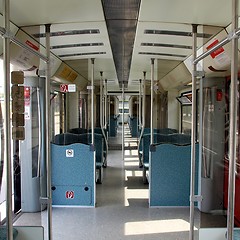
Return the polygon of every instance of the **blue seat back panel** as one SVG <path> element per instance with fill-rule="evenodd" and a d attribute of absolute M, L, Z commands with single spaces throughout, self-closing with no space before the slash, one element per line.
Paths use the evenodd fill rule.
<path fill-rule="evenodd" d="M 156 151 L 152 152 L 151 151 L 150 171 L 150 206 L 189 206 L 190 187 L 191 165 L 191 145 L 185 146 L 178 146 L 171 144 L 161 144 L 156 146 Z M 196 144 L 196 169 L 198 166 L 198 144 Z M 197 189 L 197 182 L 198 171 L 196 171 L 196 182 L 195 189 Z"/>
<path fill-rule="evenodd" d="M 95 188 L 95 153 L 91 151 L 90 146 L 84 144 L 76 143 L 71 145 L 63 146 L 51 144 L 52 170 L 52 183 L 53 189 L 52 193 L 53 199 L 53 205 L 66 205 L 67 201 L 70 204 L 82 206 L 88 205 L 91 206 L 94 204 Z M 74 191 L 74 200 L 66 197 L 66 191 Z M 88 188 L 87 192 L 85 190 Z"/>

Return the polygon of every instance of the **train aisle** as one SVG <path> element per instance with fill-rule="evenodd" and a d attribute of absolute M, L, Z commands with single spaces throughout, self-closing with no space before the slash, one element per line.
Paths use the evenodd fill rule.
<path fill-rule="evenodd" d="M 97 185 L 97 204 L 96 208 L 53 208 L 53 240 L 60 240 L 66 239 L 71 240 L 76 239 L 91 240 L 135 240 L 177 240 L 184 240 L 188 239 L 189 222 L 189 208 L 148 208 L 148 185 L 142 183 L 142 171 L 138 166 L 137 144 L 136 139 L 131 138 L 129 134 L 129 129 L 126 129 L 125 142 L 125 161 L 122 160 L 122 150 L 110 150 L 108 156 L 108 166 L 104 171 L 104 178 L 103 183 Z"/>

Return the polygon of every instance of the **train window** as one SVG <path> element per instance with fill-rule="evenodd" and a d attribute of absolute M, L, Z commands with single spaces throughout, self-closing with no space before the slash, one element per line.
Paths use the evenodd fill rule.
<path fill-rule="evenodd" d="M 56 92 L 55 90 L 53 94 L 52 92 L 51 102 L 52 120 L 52 136 L 54 136 L 63 132 L 65 132 L 65 95 L 64 93 Z"/>
<path fill-rule="evenodd" d="M 192 116 L 192 109 L 191 105 L 182 105 L 182 130 L 180 130 L 184 133 L 186 133 L 190 134 L 191 132 L 191 124 L 192 120 L 191 122 Z"/>
<path fill-rule="evenodd" d="M 4 139 L 3 118 L 2 110 L 3 106 L 3 96 L 2 87 L 0 89 L 1 93 L 0 91 L 0 223 L 3 219 L 3 216 L 6 214 L 3 214 L 4 208 L 4 206 L 6 190 L 4 182 L 5 182 L 3 171 L 4 171 Z M 0 85 L 2 86 L 2 84 Z"/>
<path fill-rule="evenodd" d="M 39 115 L 39 111 L 36 111 L 37 108 L 38 110 L 39 102 L 39 93 L 38 88 L 34 87 L 32 87 L 32 93 L 31 97 L 32 105 L 31 103 L 32 111 L 31 109 L 32 116 L 32 120 L 31 118 L 32 124 L 32 176 L 33 178 L 38 176 L 38 166 L 39 160 L 38 156 L 39 152 L 39 128 L 40 128 L 39 124 L 39 120 L 40 116 Z"/>
<path fill-rule="evenodd" d="M 193 92 L 189 91 L 181 94 L 177 99 L 180 102 L 181 106 L 181 132 L 187 134 L 191 134 L 192 115 L 192 93 Z M 198 89 L 196 94 L 197 115 L 196 119 L 197 123 L 197 126 L 199 126 L 198 122 L 199 116 L 199 106 L 198 102 L 199 96 L 199 91 Z M 196 139 L 198 139 L 199 133 L 199 127 L 197 127 L 196 132 Z"/>
<path fill-rule="evenodd" d="M 79 127 L 82 128 L 87 128 L 87 103 L 85 98 L 80 98 L 79 101 Z"/>
<path fill-rule="evenodd" d="M 225 98 L 226 102 L 225 117 L 225 159 L 228 164 L 229 158 L 229 146 L 230 122 L 230 79 L 228 79 L 226 85 L 226 89 Z M 239 83 L 240 79 L 238 79 L 238 96 L 237 94 L 238 100 L 238 105 L 237 126 L 236 136 L 237 140 L 237 147 L 236 166 L 236 170 L 238 174 L 239 178 L 240 176 L 240 144 L 239 146 L 240 140 L 240 115 L 240 98 L 239 100 L 240 94 L 239 96 L 240 89 L 240 85 Z"/>
<path fill-rule="evenodd" d="M 124 113 L 129 113 L 129 109 L 124 109 Z M 119 113 L 122 113 L 123 111 L 123 109 L 119 109 Z"/>
<path fill-rule="evenodd" d="M 5 109 L 4 100 L 4 84 L 3 65 L 3 61 L 4 60 L 0 59 L 0 223 L 4 222 L 6 217 L 6 169 L 6 160 L 4 157 L 4 150 L 5 152 L 4 145 L 4 119 L 4 113 Z M 11 72 L 13 67 L 10 63 L 10 70 Z"/>
<path fill-rule="evenodd" d="M 182 133 L 191 134 L 191 130 L 192 114 L 192 93 L 190 92 L 184 92 L 178 97 L 177 98 L 181 105 L 181 131 Z"/>

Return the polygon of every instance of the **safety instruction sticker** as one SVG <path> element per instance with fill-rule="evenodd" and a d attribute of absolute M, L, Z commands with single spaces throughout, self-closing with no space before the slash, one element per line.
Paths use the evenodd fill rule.
<path fill-rule="evenodd" d="M 72 149 L 67 149 L 66 152 L 66 157 L 70 158 L 73 157 L 74 157 L 74 150 Z"/>
<path fill-rule="evenodd" d="M 216 64 L 220 66 L 225 66 L 229 64 L 230 64 L 230 58 L 227 54 L 223 47 L 221 47 L 211 53 L 210 55 Z M 219 43 L 218 39 L 214 40 L 211 44 L 206 47 L 208 51 L 210 48 L 211 50 L 211 48 Z"/>
<path fill-rule="evenodd" d="M 74 199 L 74 191 L 66 191 L 65 195 L 66 199 Z"/>

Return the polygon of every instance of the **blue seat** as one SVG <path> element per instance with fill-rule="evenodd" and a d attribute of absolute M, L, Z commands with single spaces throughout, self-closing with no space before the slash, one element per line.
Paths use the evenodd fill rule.
<path fill-rule="evenodd" d="M 7 240 L 7 228 L 5 226 L 1 226 L 0 229 L 0 240 Z M 17 238 L 18 232 L 14 227 L 13 229 L 13 240 L 15 240 Z"/>
<path fill-rule="evenodd" d="M 63 134 L 59 134 L 55 135 L 54 140 L 53 142 L 58 145 L 68 145 L 73 143 L 77 143 L 79 142 L 79 138 L 78 134 L 70 133 L 61 133 Z"/>
<path fill-rule="evenodd" d="M 73 128 L 71 129 L 67 132 L 71 133 L 80 134 L 89 132 L 88 131 L 88 130 L 83 128 Z"/>
<path fill-rule="evenodd" d="M 90 145 L 91 143 L 92 138 L 92 134 L 90 133 L 75 134 L 73 133 L 61 133 L 63 134 L 59 134 L 54 137 L 54 142 L 52 143 L 59 145 L 68 145 L 76 143 L 80 143 Z M 104 161 L 104 139 L 102 134 L 94 133 L 94 147 L 96 152 L 95 157 L 96 155 L 96 167 L 99 174 L 98 175 L 97 181 L 98 183 L 102 183 L 103 171 L 102 169 Z"/>
<path fill-rule="evenodd" d="M 170 134 L 166 134 L 154 133 L 153 136 L 154 140 L 154 144 L 166 143 L 170 143 L 178 145 L 186 145 L 191 143 L 191 136 L 189 135 L 177 133 Z M 144 134 L 143 137 L 142 141 L 143 143 L 142 160 L 143 168 L 143 180 L 145 184 L 147 181 L 146 174 L 146 170 L 147 172 L 149 164 L 149 160 L 150 142 L 151 134 Z"/>
<path fill-rule="evenodd" d="M 159 144 L 154 146 L 155 149 L 151 152 L 151 157 L 149 169 L 150 173 L 150 188 L 149 190 L 150 194 L 150 198 L 149 202 L 151 207 L 166 206 L 189 206 L 190 187 L 191 165 L 191 145 L 182 146 L 171 144 Z M 199 148 L 197 143 L 196 145 L 196 178 L 195 187 L 196 191 L 195 194 L 197 194 L 198 182 L 198 176 Z"/>

